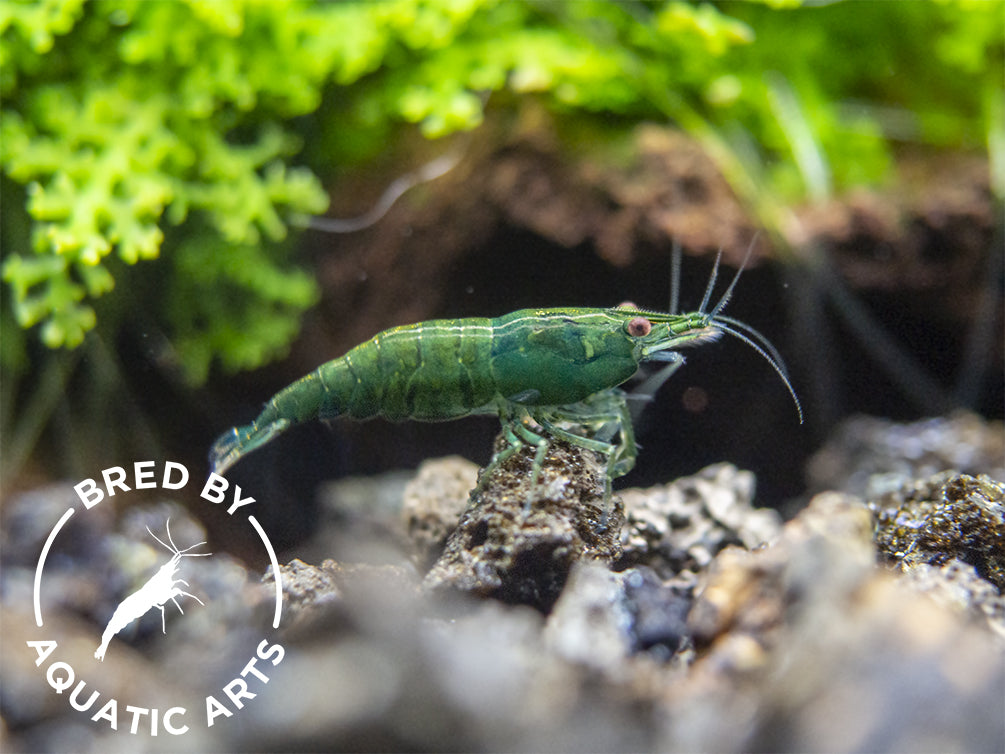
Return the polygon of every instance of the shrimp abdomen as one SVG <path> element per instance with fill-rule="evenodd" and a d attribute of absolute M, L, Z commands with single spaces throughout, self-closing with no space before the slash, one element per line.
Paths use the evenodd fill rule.
<path fill-rule="evenodd" d="M 441 421 L 462 417 L 478 411 L 495 400 L 497 393 L 488 365 L 491 351 L 491 320 L 479 318 L 459 320 L 438 320 L 390 329 L 348 352 L 345 357 L 322 368 L 329 370 L 323 376 L 326 384 L 344 380 L 338 361 L 344 361 L 354 380 L 346 408 L 346 414 L 358 419 L 379 415 L 391 420 Z"/>

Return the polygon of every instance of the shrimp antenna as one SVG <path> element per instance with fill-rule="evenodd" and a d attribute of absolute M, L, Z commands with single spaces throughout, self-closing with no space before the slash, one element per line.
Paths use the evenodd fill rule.
<path fill-rule="evenodd" d="M 679 304 L 679 296 L 681 277 L 682 255 L 682 249 L 678 240 L 674 239 L 672 249 L 670 299 L 668 312 L 672 315 L 676 314 Z"/>
<path fill-rule="evenodd" d="M 710 299 L 717 279 L 718 271 L 722 254 L 721 248 L 716 256 L 711 274 L 703 298 L 697 312 L 704 313 Z M 727 291 L 727 295 L 731 294 L 732 284 Z M 721 307 L 717 305 L 716 312 Z"/>
<path fill-rule="evenodd" d="M 710 319 L 714 319 L 723 310 L 730 299 L 739 279 L 747 264 L 751 256 L 759 234 L 755 234 L 736 273 L 723 295 L 710 314 Z M 716 261 L 716 267 L 718 267 L 718 262 L 722 252 L 720 251 Z M 702 308 L 698 311 L 704 311 L 704 306 L 707 301 L 703 301 Z M 710 292 L 706 291 L 706 300 Z M 713 270 L 713 278 L 714 280 L 715 270 Z"/>
<path fill-rule="evenodd" d="M 362 215 L 351 218 L 335 218 L 319 216 L 295 216 L 295 221 L 300 225 L 319 231 L 340 234 L 355 232 L 374 225 L 384 217 L 401 196 L 415 186 L 431 181 L 444 175 L 459 164 L 462 156 L 462 150 L 458 149 L 446 153 L 417 169 L 398 178 L 390 184 L 373 207 Z"/>
<path fill-rule="evenodd" d="M 753 327 L 737 319 L 724 315 L 719 314 L 715 319 L 715 323 L 724 322 L 730 325 L 734 328 L 745 333 L 759 344 L 771 357 L 788 377 L 788 370 L 783 358 L 780 353 L 772 343 L 763 335 Z"/>
<path fill-rule="evenodd" d="M 166 531 L 168 539 L 172 547 L 172 550 L 177 553 L 179 550 L 177 546 L 173 541 L 170 531 L 170 517 L 166 521 Z"/>
<path fill-rule="evenodd" d="M 630 407 L 633 422 L 639 422 L 642 411 L 641 404 L 652 401 L 656 393 L 662 386 L 684 363 L 684 355 L 675 354 L 675 358 L 671 360 L 654 374 L 650 376 L 626 397 L 638 403 Z M 674 239 L 672 246 L 669 315 L 675 315 L 678 311 L 682 263 L 682 248 L 678 240 Z M 706 299 L 710 294 L 706 290 Z"/>
<path fill-rule="evenodd" d="M 772 367 L 781 379 L 793 400 L 797 410 L 800 424 L 804 421 L 803 409 L 785 370 L 783 362 L 774 360 L 766 350 L 753 339 L 734 327 L 722 324 L 722 320 L 718 319 L 715 324 L 716 328 L 739 339 L 748 345 L 761 355 Z M 745 327 L 750 331 L 756 333 L 759 338 L 764 340 L 764 336 L 747 326 Z"/>
<path fill-rule="evenodd" d="M 731 297 L 740 277 L 752 254 L 758 235 L 755 234 L 740 265 L 726 290 L 708 316 L 708 322 L 718 329 L 739 339 L 752 348 L 768 362 L 781 379 L 793 400 L 798 413 L 800 424 L 804 421 L 803 409 L 792 385 L 783 359 L 773 344 L 762 334 L 753 327 L 734 318 L 721 314 Z M 703 312 L 710 296 L 717 272 L 721 250 L 717 256 L 711 279 L 699 311 Z"/>

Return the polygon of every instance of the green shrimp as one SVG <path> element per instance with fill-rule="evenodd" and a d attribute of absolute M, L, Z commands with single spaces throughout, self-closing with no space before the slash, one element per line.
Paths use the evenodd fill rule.
<path fill-rule="evenodd" d="M 769 362 L 785 384 L 802 419 L 802 410 L 780 357 L 772 345 L 754 329 L 721 313 L 740 275 L 739 271 L 713 310 L 705 312 L 715 281 L 718 259 L 701 305 L 696 312 L 677 314 L 648 311 L 627 303 L 615 308 L 562 308 L 524 309 L 495 318 L 442 319 L 391 328 L 320 367 L 276 394 L 251 424 L 231 429 L 214 442 L 210 455 L 212 471 L 222 475 L 242 457 L 265 444 L 295 424 L 317 419 L 382 417 L 389 420 L 445 421 L 478 414 L 498 414 L 509 446 L 492 459 L 481 479 L 526 444 L 536 447 L 531 486 L 535 485 L 551 436 L 606 455 L 608 484 L 634 467 L 637 449 L 625 392 L 619 388 L 646 362 L 664 362 L 660 383 L 684 362 L 677 350 L 714 340 L 726 332 L 748 344 Z"/>

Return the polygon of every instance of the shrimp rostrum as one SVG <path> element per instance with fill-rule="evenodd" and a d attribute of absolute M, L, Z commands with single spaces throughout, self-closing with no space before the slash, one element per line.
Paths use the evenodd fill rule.
<path fill-rule="evenodd" d="M 386 330 L 334 360 L 328 362 L 273 396 L 253 423 L 231 429 L 216 441 L 209 455 L 213 472 L 222 474 L 243 457 L 296 424 L 315 419 L 382 417 L 391 420 L 445 421 L 476 414 L 498 414 L 508 446 L 491 460 L 481 479 L 527 444 L 536 448 L 531 487 L 535 483 L 551 437 L 606 455 L 608 482 L 628 472 L 635 465 L 636 447 L 626 394 L 619 388 L 647 362 L 665 362 L 664 378 L 684 361 L 678 350 L 714 340 L 725 333 L 744 341 L 771 363 L 802 413 L 779 354 L 761 334 L 722 312 L 739 277 L 739 271 L 718 303 L 706 312 L 716 276 L 714 269 L 701 306 L 695 312 L 679 314 L 648 311 L 627 303 L 615 308 L 552 308 L 519 310 L 499 317 L 427 321 Z"/>

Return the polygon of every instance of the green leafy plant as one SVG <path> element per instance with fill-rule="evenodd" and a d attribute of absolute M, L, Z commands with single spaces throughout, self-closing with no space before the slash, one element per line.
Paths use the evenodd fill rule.
<path fill-rule="evenodd" d="M 712 134 L 741 151 L 752 143 L 766 172 L 760 183 L 791 199 L 821 196 L 886 175 L 891 134 L 953 147 L 980 144 L 985 136 L 1001 53 L 1000 2 L 890 3 L 864 11 L 854 3 L 802 9 L 797 3 L 562 3 L 409 0 L 343 4 L 110 0 L 43 0 L 0 5 L 0 160 L 5 176 L 23 187 L 30 237 L 5 239 L 3 272 L 13 313 L 21 327 L 37 326 L 46 345 L 76 347 L 97 321 L 92 301 L 114 291 L 116 264 L 148 263 L 164 254 L 172 284 L 159 315 L 190 379 L 200 381 L 215 358 L 227 369 L 253 368 L 282 352 L 318 292 L 309 275 L 293 266 L 284 244 L 291 215 L 323 212 L 327 201 L 317 176 L 340 164 L 368 160 L 410 122 L 431 139 L 481 123 L 485 92 L 543 93 L 558 111 L 611 113 L 631 119 L 670 117 L 695 132 Z M 312 169 L 293 163 L 306 143 Z"/>
<path fill-rule="evenodd" d="M 23 327 L 41 324 L 40 337 L 47 346 L 77 346 L 96 321 L 89 301 L 113 291 L 112 257 L 130 265 L 159 257 L 164 247 L 164 226 L 197 226 L 206 269 L 217 283 L 241 290 L 249 301 L 260 302 L 282 322 L 285 338 L 275 338 L 276 324 L 243 317 L 243 338 L 214 343 L 225 363 L 252 367 L 282 351 L 293 333 L 298 314 L 317 298 L 309 275 L 279 266 L 278 254 L 261 254 L 258 245 L 279 243 L 288 234 L 282 211 L 320 212 L 328 203 L 318 181 L 308 169 L 291 167 L 283 160 L 297 151 L 301 140 L 278 125 L 278 118 L 302 113 L 317 105 L 317 80 L 313 97 L 303 91 L 300 72 L 260 66 L 234 42 L 246 32 L 241 4 L 103 3 L 3 5 L 4 109 L 0 131 L 3 169 L 12 180 L 27 184 L 27 211 L 33 221 L 29 249 L 5 249 L 3 276 L 10 286 L 15 317 Z M 181 337 L 182 362 L 194 379 L 204 376 L 208 363 L 204 347 L 186 348 L 193 334 L 176 310 L 168 309 L 169 327 Z M 184 249 L 195 240 L 183 238 L 170 252 L 175 266 L 187 259 Z M 269 43 L 264 24 L 259 24 L 260 44 Z M 258 343 L 255 356 L 248 358 L 248 343 Z"/>

